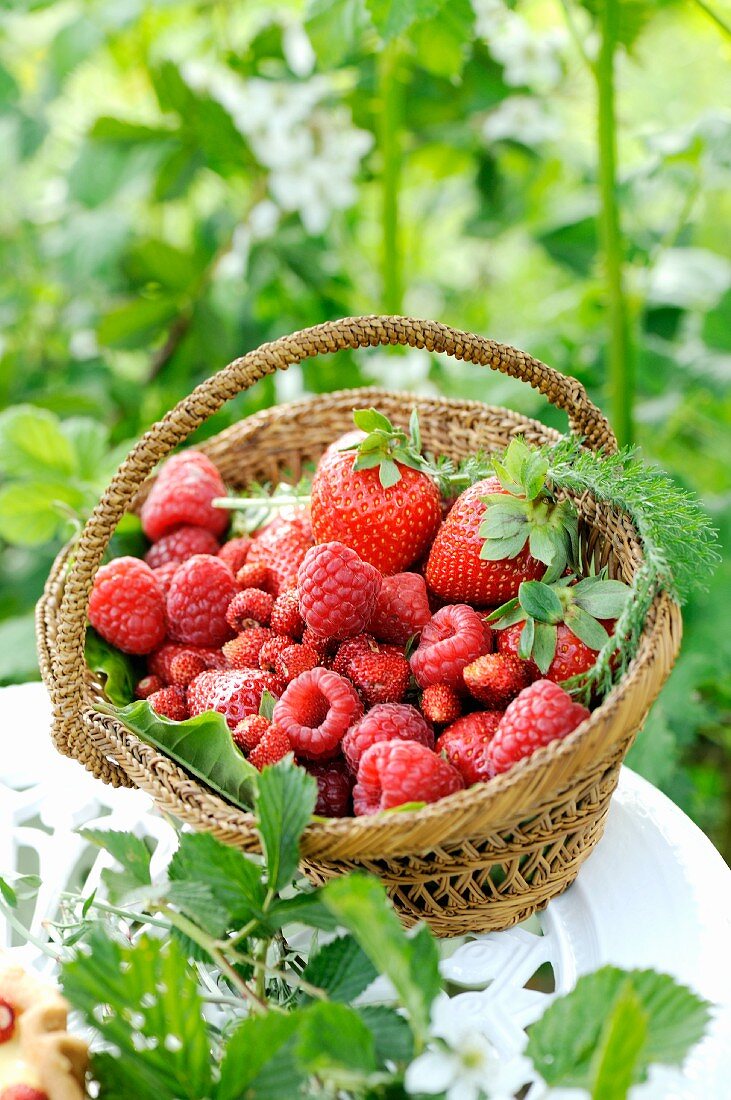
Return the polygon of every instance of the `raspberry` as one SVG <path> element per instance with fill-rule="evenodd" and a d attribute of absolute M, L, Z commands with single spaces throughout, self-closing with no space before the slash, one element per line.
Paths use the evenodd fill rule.
<path fill-rule="evenodd" d="M 322 637 L 344 639 L 361 633 L 372 615 L 376 599 L 383 580 L 377 569 L 360 559 L 356 552 L 340 543 L 331 542 L 314 547 L 307 551 L 298 573 L 298 586 L 300 594 L 300 609 L 307 626 Z"/>
<path fill-rule="evenodd" d="M 263 691 L 268 690 L 276 695 L 280 694 L 282 687 L 281 682 L 267 672 L 244 670 L 208 671 L 201 673 L 188 687 L 188 705 L 192 717 L 209 710 L 216 710 L 223 714 L 232 732 L 247 715 L 258 713 Z"/>
<path fill-rule="evenodd" d="M 577 703 L 558 685 L 551 681 L 541 679 L 528 686 L 508 706 L 490 745 L 489 758 L 494 774 L 506 771 L 516 762 L 556 739 L 565 737 L 591 714 L 587 708 Z"/>
<path fill-rule="evenodd" d="M 10 1003 L 0 996 L 0 1045 L 10 1040 L 15 1030 L 15 1011 Z"/>
<path fill-rule="evenodd" d="M 261 714 L 249 714 L 237 724 L 232 735 L 234 742 L 242 752 L 247 753 L 256 747 L 271 724 L 270 720 Z"/>
<path fill-rule="evenodd" d="M 274 599 L 271 595 L 262 590 L 254 588 L 246 588 L 236 594 L 229 605 L 226 614 L 226 619 L 230 627 L 238 633 L 248 627 L 257 624 L 266 626 L 269 622 Z"/>
<path fill-rule="evenodd" d="M 395 740 L 373 744 L 364 754 L 360 763 L 357 782 L 353 792 L 355 814 L 360 815 L 377 812 L 410 802 L 434 802 L 461 789 L 464 785 L 461 775 L 453 766 L 419 742 Z"/>
<path fill-rule="evenodd" d="M 219 558 L 225 562 L 234 574 L 238 572 L 246 562 L 251 545 L 253 540 L 248 537 L 244 536 L 231 539 L 222 545 L 218 551 Z"/>
<path fill-rule="evenodd" d="M 412 636 L 422 630 L 432 617 L 424 578 L 417 573 L 405 572 L 384 578 L 368 628 L 371 633 L 381 641 L 405 645 Z"/>
<path fill-rule="evenodd" d="M 259 743 L 251 752 L 249 756 L 250 763 L 260 771 L 265 767 L 273 764 L 284 758 L 292 749 L 289 737 L 278 725 L 272 723 L 262 737 Z"/>
<path fill-rule="evenodd" d="M 155 579 L 165 600 L 166 600 L 173 578 L 181 562 L 170 562 L 164 565 L 153 568 Z"/>
<path fill-rule="evenodd" d="M 319 665 L 319 655 L 311 648 L 296 644 L 288 646 L 279 653 L 275 659 L 274 666 L 276 673 L 288 684 L 302 673 L 313 669 Z"/>
<path fill-rule="evenodd" d="M 225 495 L 226 491 L 218 470 L 206 456 L 197 451 L 186 451 L 170 459 L 162 468 L 140 512 L 144 532 L 151 541 L 156 541 L 180 525 L 191 525 L 206 529 L 215 536 L 221 536 L 228 525 L 228 514 L 222 509 L 212 507 L 213 498 Z"/>
<path fill-rule="evenodd" d="M 173 579 L 167 598 L 167 609 L 170 637 L 175 640 L 205 646 L 218 646 L 230 638 L 232 633 L 226 620 L 226 610 L 237 590 L 233 576 L 227 566 L 216 557 L 205 555 L 196 555 L 180 565 Z"/>
<path fill-rule="evenodd" d="M 434 731 L 417 709 L 407 704 L 386 704 L 377 704 L 347 732 L 342 743 L 342 751 L 349 766 L 353 772 L 357 773 L 360 761 L 364 753 L 373 745 L 382 741 L 401 740 L 417 741 L 429 749 L 434 749 Z"/>
<path fill-rule="evenodd" d="M 273 580 L 272 575 L 268 567 L 264 564 L 260 562 L 254 563 L 247 563 L 240 568 L 236 574 L 236 581 L 239 589 L 254 588 L 269 592 L 273 585 Z"/>
<path fill-rule="evenodd" d="M 500 653 L 489 653 L 479 658 L 464 668 L 463 673 L 464 682 L 470 693 L 479 701 L 491 709 L 503 709 L 526 687 L 533 681 L 534 677 L 527 663 L 512 655 Z"/>
<path fill-rule="evenodd" d="M 164 640 L 166 632 L 165 603 L 152 571 L 147 564 L 136 558 L 127 556 L 118 558 L 101 567 L 96 576 L 89 604 L 88 615 L 91 624 L 105 640 L 122 651 L 132 654 L 148 654 Z"/>
<path fill-rule="evenodd" d="M 255 626 L 245 630 L 235 638 L 224 644 L 223 650 L 227 663 L 227 667 L 234 669 L 258 669 L 260 653 L 263 646 L 272 636 L 269 628 Z"/>
<path fill-rule="evenodd" d="M 137 698 L 142 699 L 147 698 L 154 693 L 162 689 L 165 685 L 160 677 L 153 675 L 149 675 L 140 679 L 135 688 L 135 694 Z"/>
<path fill-rule="evenodd" d="M 489 757 L 488 748 L 503 715 L 503 711 L 484 711 L 467 715 L 454 722 L 437 740 L 436 751 L 444 753 L 452 765 L 460 772 L 467 786 L 489 779 L 493 775 Z"/>
<path fill-rule="evenodd" d="M 306 763 L 306 770 L 317 779 L 318 795 L 314 813 L 321 816 L 330 817 L 350 816 L 353 778 L 344 760 L 336 759 L 323 764 Z"/>
<path fill-rule="evenodd" d="M 193 652 L 184 652 L 174 657 L 170 664 L 170 682 L 174 685 L 187 687 L 199 674 L 207 669 L 207 663 L 202 656 Z"/>
<path fill-rule="evenodd" d="M 307 551 L 312 545 L 312 533 L 309 519 L 302 509 L 293 511 L 289 516 L 280 515 L 265 527 L 254 540 L 247 561 L 251 563 L 262 563 L 268 567 L 270 579 L 270 589 L 276 596 L 296 586 L 298 569 Z"/>
<path fill-rule="evenodd" d="M 225 657 L 220 649 L 207 647 L 188 646 L 177 643 L 167 642 L 148 657 L 147 663 L 149 673 L 159 677 L 166 684 L 171 683 L 171 667 L 173 659 L 180 654 L 193 654 L 201 656 L 204 660 L 208 669 L 217 668 L 221 669 L 226 667 Z"/>
<path fill-rule="evenodd" d="M 186 698 L 186 688 L 175 685 L 163 688 L 149 696 L 147 701 L 155 712 L 174 721 L 182 721 L 189 717 L 189 713 Z"/>
<path fill-rule="evenodd" d="M 285 730 L 297 755 L 310 760 L 322 760 L 334 755 L 344 734 L 363 714 L 362 705 L 354 688 L 346 679 L 329 670 L 319 667 L 302 674 L 289 684 L 274 708 L 273 721 Z"/>
<path fill-rule="evenodd" d="M 292 646 L 292 639 L 285 635 L 280 635 L 272 634 L 270 630 L 270 636 L 263 644 L 259 652 L 258 659 L 258 665 L 262 670 L 273 672 L 276 668 L 276 661 L 279 655 L 286 649 Z"/>
<path fill-rule="evenodd" d="M 464 604 L 443 606 L 422 630 L 420 644 L 411 657 L 411 667 L 419 686 L 426 687 L 432 684 L 442 683 L 454 687 L 461 685 L 463 668 L 490 649 L 483 621 L 472 608 Z"/>
<path fill-rule="evenodd" d="M 372 706 L 377 704 L 400 703 L 406 693 L 411 673 L 409 662 L 401 652 L 390 653 L 391 652 L 369 652 L 356 655 L 350 660 L 348 676 L 367 706 Z"/>
<path fill-rule="evenodd" d="M 423 692 L 420 703 L 422 711 L 427 719 L 436 724 L 449 724 L 458 719 L 462 711 L 462 706 L 460 698 L 454 688 L 444 684 L 434 684 L 426 687 Z"/>
<path fill-rule="evenodd" d="M 219 545 L 217 540 L 211 532 L 201 527 L 186 525 L 182 525 L 160 538 L 145 554 L 145 560 L 153 569 L 171 563 L 180 563 L 197 554 L 209 554 L 216 555 L 219 550 Z"/>
<path fill-rule="evenodd" d="M 305 624 L 299 611 L 299 596 L 296 589 L 291 589 L 277 597 L 272 608 L 270 623 L 272 630 L 279 634 L 285 634 L 296 640 L 301 640 Z"/>

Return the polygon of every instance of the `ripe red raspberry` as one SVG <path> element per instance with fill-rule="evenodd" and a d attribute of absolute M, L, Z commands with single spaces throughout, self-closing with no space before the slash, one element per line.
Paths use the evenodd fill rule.
<path fill-rule="evenodd" d="M 147 662 L 149 674 L 159 677 L 166 684 L 171 683 L 171 669 L 172 661 L 180 654 L 194 654 L 202 657 L 206 664 L 207 669 L 217 668 L 221 669 L 226 667 L 226 660 L 220 648 L 189 646 L 178 643 L 167 642 L 148 657 Z"/>
<path fill-rule="evenodd" d="M 210 531 L 198 526 L 182 525 L 160 538 L 145 554 L 145 560 L 153 569 L 171 563 L 180 563 L 197 554 L 209 554 L 216 555 L 219 551 L 218 541 Z"/>
<path fill-rule="evenodd" d="M 382 583 L 382 577 L 378 570 L 360 559 L 356 552 L 340 543 L 332 542 L 314 547 L 307 551 L 298 573 L 298 585 L 300 596 L 300 609 L 307 626 L 322 637 L 343 639 L 361 633 L 372 615 L 376 599 Z"/>
<path fill-rule="evenodd" d="M 170 680 L 172 684 L 180 686 L 187 687 L 199 674 L 207 669 L 207 662 L 202 656 L 193 652 L 184 652 L 173 658 L 170 664 Z"/>
<path fill-rule="evenodd" d="M 480 657 L 463 669 L 464 682 L 470 693 L 479 701 L 491 709 L 503 709 L 526 687 L 533 681 L 534 676 L 527 663 L 512 655 L 500 653 L 490 653 Z"/>
<path fill-rule="evenodd" d="M 558 685 L 542 678 L 525 688 L 508 706 L 490 745 L 489 756 L 494 775 L 506 771 L 516 762 L 556 739 L 565 737 L 591 714 L 587 708 L 577 703 Z"/>
<path fill-rule="evenodd" d="M 176 685 L 163 688 L 149 696 L 147 701 L 155 712 L 174 721 L 182 721 L 189 717 L 185 687 Z"/>
<path fill-rule="evenodd" d="M 434 749 L 434 731 L 417 709 L 407 704 L 379 704 L 375 706 L 348 731 L 343 739 L 342 750 L 348 764 L 353 772 L 357 772 L 361 758 L 370 746 L 381 741 L 402 740 L 417 741 L 429 749 Z"/>
<path fill-rule="evenodd" d="M 229 518 L 225 510 L 213 507 L 212 499 L 225 495 L 226 491 L 218 470 L 206 456 L 196 451 L 186 451 L 171 458 L 161 469 L 140 512 L 144 532 L 151 541 L 156 541 L 180 525 L 191 525 L 206 529 L 215 536 L 221 536 L 228 526 Z"/>
<path fill-rule="evenodd" d="M 292 645 L 292 639 L 285 635 L 272 634 L 270 630 L 270 636 L 263 644 L 259 652 L 258 659 L 258 667 L 265 671 L 274 672 L 276 668 L 276 660 L 281 653 Z"/>
<path fill-rule="evenodd" d="M 181 562 L 170 562 L 164 565 L 153 568 L 155 578 L 165 601 L 166 599 L 174 576 Z"/>
<path fill-rule="evenodd" d="M 319 656 L 312 648 L 296 644 L 292 644 L 281 651 L 275 659 L 274 666 L 276 674 L 288 684 L 304 672 L 312 670 L 320 664 Z"/>
<path fill-rule="evenodd" d="M 262 563 L 268 567 L 270 578 L 270 591 L 278 595 L 296 586 L 298 569 L 307 551 L 313 544 L 310 520 L 304 510 L 298 508 L 287 515 L 281 514 L 259 532 L 250 550 L 247 563 Z"/>
<path fill-rule="evenodd" d="M 271 724 L 270 720 L 261 714 L 250 714 L 240 721 L 234 730 L 232 735 L 234 742 L 241 751 L 247 754 L 257 746 Z"/>
<path fill-rule="evenodd" d="M 359 654 L 350 659 L 348 677 L 354 685 L 367 706 L 390 703 L 395 704 L 400 703 L 406 692 L 410 679 L 411 672 L 409 662 L 401 652 L 378 651 Z"/>
<path fill-rule="evenodd" d="M 272 637 L 271 631 L 266 627 L 253 626 L 245 630 L 232 640 L 224 644 L 223 651 L 226 658 L 228 667 L 234 669 L 259 669 L 259 659 L 262 648 Z"/>
<path fill-rule="evenodd" d="M 301 640 L 305 625 L 299 610 L 299 595 L 296 589 L 291 589 L 278 596 L 272 608 L 270 623 L 272 630 L 279 634 L 285 634 L 296 640 Z"/>
<path fill-rule="evenodd" d="M 251 563 L 247 562 L 236 572 L 236 581 L 239 589 L 255 588 L 268 592 L 272 591 L 274 583 L 271 572 L 267 566 L 260 562 Z"/>
<path fill-rule="evenodd" d="M 122 651 L 132 654 L 147 654 L 161 644 L 166 633 L 165 603 L 152 571 L 147 564 L 136 558 L 127 556 L 118 558 L 101 567 L 96 576 L 89 604 L 88 615 L 91 624 L 105 640 Z"/>
<path fill-rule="evenodd" d="M 251 545 L 253 540 L 246 536 L 233 538 L 229 540 L 221 546 L 218 552 L 219 558 L 225 562 L 234 574 L 238 572 L 246 562 Z"/>
<path fill-rule="evenodd" d="M 293 750 L 287 733 L 274 723 L 272 723 L 262 737 L 258 744 L 251 752 L 249 756 L 250 763 L 260 771 L 265 767 L 276 763 Z"/>
<path fill-rule="evenodd" d="M 313 812 L 318 815 L 328 817 L 351 816 L 351 798 L 354 779 L 345 761 L 339 758 L 323 764 L 306 763 L 306 770 L 317 779 L 318 789 L 317 801 Z"/>
<path fill-rule="evenodd" d="M 486 711 L 469 714 L 457 720 L 437 739 L 436 752 L 445 754 L 447 758 L 463 777 L 466 786 L 489 779 L 493 775 L 489 757 L 488 748 L 504 712 L 500 711 Z"/>
<path fill-rule="evenodd" d="M 135 690 L 136 698 L 143 699 L 147 698 L 154 693 L 162 689 L 165 685 L 160 677 L 153 675 L 149 675 L 142 678 L 136 685 Z"/>
<path fill-rule="evenodd" d="M 448 724 L 454 722 L 460 715 L 462 711 L 461 699 L 455 689 L 445 684 L 434 684 L 426 687 L 423 692 L 420 701 L 421 709 L 427 719 L 436 724 Z"/>
<path fill-rule="evenodd" d="M 180 565 L 173 579 L 167 598 L 167 609 L 170 637 L 175 640 L 205 646 L 219 646 L 233 635 L 226 620 L 226 611 L 237 590 L 233 576 L 227 566 L 216 557 L 207 555 L 196 555 Z"/>
<path fill-rule="evenodd" d="M 490 644 L 484 623 L 475 610 L 464 604 L 443 606 L 423 629 L 419 646 L 411 656 L 411 667 L 418 684 L 424 688 L 432 684 L 447 684 L 452 687 L 461 686 L 463 668 L 490 649 Z"/>
<path fill-rule="evenodd" d="M 368 628 L 371 633 L 381 641 L 405 645 L 413 635 L 421 631 L 432 617 L 424 578 L 417 573 L 405 572 L 384 578 Z"/>
<path fill-rule="evenodd" d="M 11 1004 L 0 996 L 0 1045 L 10 1040 L 15 1030 L 15 1011 Z"/>
<path fill-rule="evenodd" d="M 353 723 L 362 716 L 363 708 L 356 691 L 346 679 L 329 670 L 319 667 L 302 674 L 288 686 L 274 708 L 273 721 L 285 730 L 297 755 L 310 760 L 324 760 L 334 755 L 343 736 Z"/>
<path fill-rule="evenodd" d="M 373 744 L 364 754 L 360 763 L 357 782 L 353 792 L 355 815 L 369 814 L 411 802 L 434 802 L 463 788 L 464 783 L 458 771 L 430 749 L 415 741 L 394 740 Z"/>
<path fill-rule="evenodd" d="M 246 588 L 236 594 L 229 605 L 226 614 L 226 619 L 229 625 L 235 632 L 239 633 L 247 627 L 255 625 L 268 625 L 274 600 L 270 594 L 262 590 L 254 588 Z"/>
<path fill-rule="evenodd" d="M 223 714 L 232 732 L 247 714 L 258 714 L 263 691 L 267 690 L 278 696 L 282 689 L 282 684 L 270 673 L 248 670 L 207 671 L 200 674 L 191 684 L 188 689 L 188 706 L 192 717 L 209 710 L 216 710 Z"/>

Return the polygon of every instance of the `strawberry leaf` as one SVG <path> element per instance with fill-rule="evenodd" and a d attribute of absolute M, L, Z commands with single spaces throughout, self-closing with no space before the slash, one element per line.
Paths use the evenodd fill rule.
<path fill-rule="evenodd" d="M 603 579 L 599 577 L 590 577 L 579 582 L 572 590 L 572 594 L 575 604 L 595 618 L 614 619 L 618 617 L 625 608 L 630 592 L 629 586 L 620 581 Z"/>
<path fill-rule="evenodd" d="M 544 526 L 540 527 L 534 527 L 530 530 L 529 545 L 530 552 L 532 556 L 546 565 L 551 566 L 554 572 L 558 569 L 561 573 L 566 565 L 566 554 L 565 541 L 560 532 L 550 528 Z"/>
<path fill-rule="evenodd" d="M 374 451 L 370 452 L 360 453 L 356 456 L 353 466 L 353 470 L 363 470 L 378 467 L 383 460 L 381 453 Z"/>
<path fill-rule="evenodd" d="M 422 448 L 420 427 L 418 413 L 415 406 L 411 413 L 409 423 L 410 439 L 413 449 L 418 452 L 421 452 Z"/>
<path fill-rule="evenodd" d="M 380 463 L 379 476 L 380 482 L 383 488 L 391 488 L 400 480 L 401 475 L 395 462 L 391 459 L 385 459 Z"/>
<path fill-rule="evenodd" d="M 531 654 L 533 660 L 543 674 L 547 672 L 555 656 L 557 640 L 557 630 L 555 625 L 541 622 L 536 622 L 534 630 L 534 641 Z"/>
<path fill-rule="evenodd" d="M 541 622 L 548 623 L 557 623 L 563 620 L 563 606 L 558 596 L 549 586 L 539 581 L 523 581 L 520 586 L 518 598 L 522 607 L 529 616 Z"/>
<path fill-rule="evenodd" d="M 521 480 L 527 500 L 534 500 L 545 489 L 545 481 L 548 469 L 548 461 L 537 451 L 533 451 L 525 461 L 522 473 Z"/>
<path fill-rule="evenodd" d="M 525 625 L 521 633 L 518 648 L 518 656 L 523 660 L 527 660 L 531 658 L 535 636 L 535 621 L 530 617 L 526 619 Z"/>
<path fill-rule="evenodd" d="M 522 491 L 522 487 L 517 476 L 514 477 L 508 467 L 497 459 L 493 459 L 493 465 L 495 473 L 502 487 L 509 493 L 515 496 L 519 496 Z"/>
<path fill-rule="evenodd" d="M 353 420 L 357 427 L 364 431 L 369 433 L 379 430 L 388 433 L 393 433 L 393 428 L 391 422 L 385 416 L 372 407 L 371 408 L 355 410 L 353 412 Z"/>
<path fill-rule="evenodd" d="M 274 706 L 277 700 L 275 696 L 266 688 L 262 693 L 258 714 L 272 721 L 273 713 Z"/>
<path fill-rule="evenodd" d="M 496 508 L 488 509 L 487 517 L 480 526 L 479 533 L 493 539 L 511 537 L 516 535 L 527 525 L 527 517 Z"/>
<path fill-rule="evenodd" d="M 572 605 L 565 613 L 564 621 L 580 641 L 593 650 L 599 651 L 608 641 L 609 636 L 604 626 L 577 605 Z"/>
<path fill-rule="evenodd" d="M 492 539 L 488 538 L 483 545 L 480 551 L 480 558 L 484 560 L 499 561 L 515 557 L 523 548 L 528 538 L 528 530 L 526 526 L 516 534 L 505 538 Z"/>

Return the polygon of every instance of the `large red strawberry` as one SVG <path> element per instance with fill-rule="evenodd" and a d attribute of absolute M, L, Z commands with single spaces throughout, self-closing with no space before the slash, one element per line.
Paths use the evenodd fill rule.
<path fill-rule="evenodd" d="M 312 531 L 317 542 L 337 541 L 357 551 L 360 557 L 387 575 L 403 571 L 425 554 L 441 522 L 440 493 L 434 480 L 423 471 L 424 462 L 419 453 L 418 424 L 413 416 L 411 436 L 393 427 L 388 419 L 373 408 L 354 412 L 355 424 L 368 434 L 344 451 L 332 445 L 319 462 L 312 486 L 311 505 Z M 352 433 L 343 442 L 350 443 Z"/>

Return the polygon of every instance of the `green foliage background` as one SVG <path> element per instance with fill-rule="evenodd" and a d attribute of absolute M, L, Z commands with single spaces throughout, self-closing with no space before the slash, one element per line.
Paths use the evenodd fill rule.
<path fill-rule="evenodd" d="M 0 145 L 4 198 L 0 213 L 0 401 L 7 410 L 0 420 L 0 683 L 36 676 L 31 613 L 56 548 L 93 502 L 130 443 L 205 376 L 263 340 L 340 315 L 386 310 L 432 317 L 518 345 L 578 378 L 643 452 L 704 498 L 728 547 L 731 326 L 731 89 L 729 4 L 642 0 L 530 0 L 506 6 L 495 0 L 332 0 L 228 5 L 218 0 L 27 0 L 0 6 Z M 724 600 L 731 588 L 728 556 L 708 591 L 687 608 L 684 652 L 632 755 L 632 764 L 680 803 L 728 854 L 731 850 L 730 648 Z M 203 429 L 208 435 L 254 410 L 301 394 L 373 382 L 506 404 L 563 428 L 561 418 L 525 386 L 426 354 L 376 353 L 326 359 L 266 380 L 233 401 Z M 615 141 L 618 155 L 617 185 L 605 171 Z M 611 61 L 616 74 L 616 126 L 611 116 Z"/>

